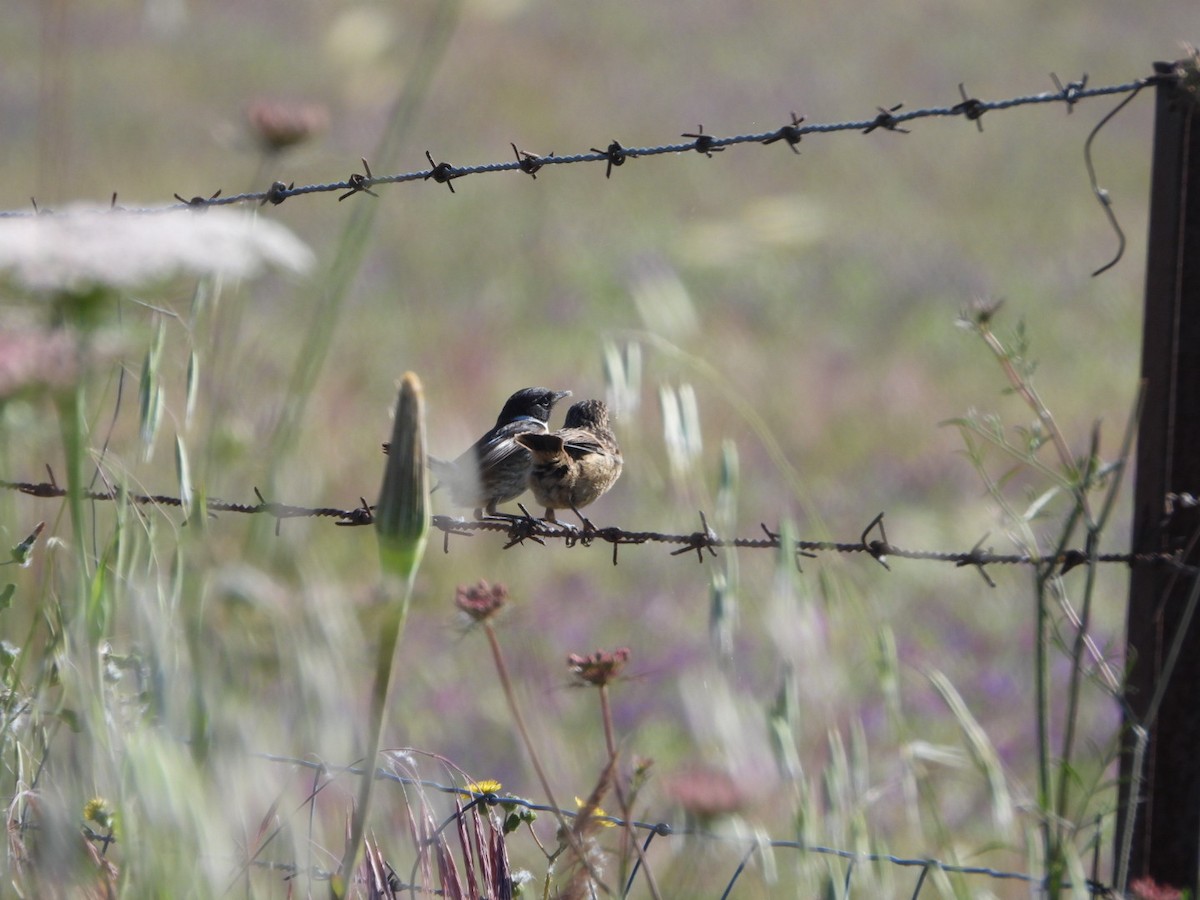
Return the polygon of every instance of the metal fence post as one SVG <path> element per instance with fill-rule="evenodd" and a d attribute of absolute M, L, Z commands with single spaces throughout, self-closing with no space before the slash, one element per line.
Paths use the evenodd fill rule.
<path fill-rule="evenodd" d="M 1155 124 L 1141 371 L 1146 391 L 1137 444 L 1132 551 L 1173 552 L 1190 565 L 1200 564 L 1200 508 L 1176 502 L 1168 513 L 1169 494 L 1200 496 L 1200 115 L 1193 87 L 1186 78 L 1163 77 L 1157 81 Z M 1148 875 L 1160 884 L 1190 889 L 1196 897 L 1200 854 L 1200 616 L 1192 620 L 1154 719 L 1146 719 L 1173 640 L 1180 630 L 1194 579 L 1166 566 L 1143 566 L 1132 569 L 1127 617 L 1128 678 L 1125 693 L 1130 717 L 1123 735 L 1117 841 L 1119 865 L 1125 829 L 1133 816 L 1128 872 L 1131 879 Z M 1139 795 L 1134 796 L 1134 725 L 1146 725 L 1149 735 Z M 1175 64 L 1156 63 L 1159 75 L 1196 70 L 1194 59 Z"/>

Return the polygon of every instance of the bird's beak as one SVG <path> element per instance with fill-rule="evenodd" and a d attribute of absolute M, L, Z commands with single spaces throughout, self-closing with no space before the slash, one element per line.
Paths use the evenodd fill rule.
<path fill-rule="evenodd" d="M 554 402 L 556 403 L 561 400 L 572 395 L 572 392 L 569 390 L 554 392 Z"/>

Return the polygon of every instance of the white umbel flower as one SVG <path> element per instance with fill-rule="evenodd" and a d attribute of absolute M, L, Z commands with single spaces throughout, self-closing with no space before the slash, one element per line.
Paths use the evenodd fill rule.
<path fill-rule="evenodd" d="M 201 213 L 186 211 L 138 213 L 117 209 L 71 208 L 64 211 L 23 218 L 0 219 L 0 278 L 32 292 L 80 292 L 96 286 L 124 289 L 141 288 L 178 275 L 209 275 L 231 278 L 253 277 L 268 267 L 303 273 L 313 265 L 313 253 L 284 225 L 250 213 L 211 208 Z"/>

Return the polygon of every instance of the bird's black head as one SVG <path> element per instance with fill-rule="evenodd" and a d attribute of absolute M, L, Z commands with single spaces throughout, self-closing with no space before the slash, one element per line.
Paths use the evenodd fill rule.
<path fill-rule="evenodd" d="M 516 392 L 506 402 L 496 422 L 497 427 L 505 425 L 524 417 L 529 417 L 546 424 L 555 404 L 564 397 L 570 396 L 571 391 L 554 391 L 540 387 L 529 387 Z"/>
<path fill-rule="evenodd" d="M 569 408 L 564 421 L 564 428 L 586 428 L 607 427 L 609 423 L 608 408 L 604 401 L 592 399 L 576 402 Z"/>

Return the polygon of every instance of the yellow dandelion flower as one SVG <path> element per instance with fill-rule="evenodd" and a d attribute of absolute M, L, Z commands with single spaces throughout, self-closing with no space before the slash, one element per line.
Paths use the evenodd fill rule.
<path fill-rule="evenodd" d="M 499 781 L 493 780 L 483 780 L 469 783 L 465 786 L 465 790 L 471 793 L 482 794 L 496 794 L 502 789 L 502 785 Z"/>
<path fill-rule="evenodd" d="M 83 817 L 86 822 L 91 822 L 103 828 L 111 828 L 113 821 L 113 810 L 107 799 L 99 796 L 90 799 L 85 805 L 83 811 Z"/>
<path fill-rule="evenodd" d="M 607 814 L 603 808 L 599 806 L 595 806 L 590 809 L 589 814 L 596 822 L 600 827 L 615 827 L 616 822 L 606 818 Z M 587 805 L 584 800 L 576 796 L 574 799 L 578 809 L 584 810 Z"/>

